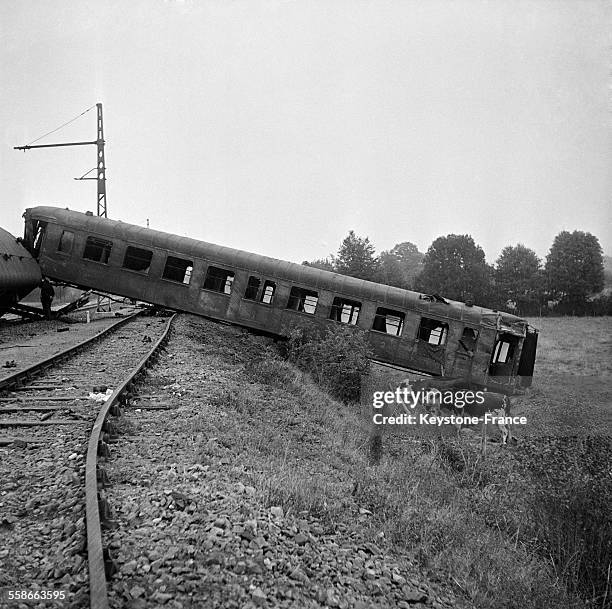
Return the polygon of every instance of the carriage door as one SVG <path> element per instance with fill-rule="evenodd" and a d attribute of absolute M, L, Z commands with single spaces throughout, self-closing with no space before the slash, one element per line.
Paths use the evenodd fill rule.
<path fill-rule="evenodd" d="M 470 376 L 479 333 L 477 329 L 464 326 L 461 338 L 459 340 L 455 351 L 453 365 L 451 374 L 456 377 L 468 377 Z"/>
<path fill-rule="evenodd" d="M 24 241 L 24 245 L 30 252 L 34 258 L 38 259 L 41 249 L 46 231 L 47 225 L 46 221 L 33 220 L 30 224 L 26 223 L 25 228 Z"/>
<path fill-rule="evenodd" d="M 530 387 L 532 383 L 535 360 L 537 347 L 538 333 L 534 328 L 528 327 L 525 339 L 524 339 L 519 362 L 518 374 L 521 380 L 521 386 L 526 387 Z"/>

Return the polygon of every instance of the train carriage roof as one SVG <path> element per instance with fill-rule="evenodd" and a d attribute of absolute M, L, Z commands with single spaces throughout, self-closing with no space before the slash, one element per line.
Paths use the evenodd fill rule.
<path fill-rule="evenodd" d="M 253 271 L 265 277 L 283 279 L 315 289 L 326 290 L 353 298 L 383 302 L 387 308 L 410 310 L 440 318 L 457 319 L 473 325 L 481 325 L 523 336 L 528 325 L 526 321 L 514 315 L 424 294 L 360 279 L 219 245 L 105 218 L 50 206 L 41 206 L 26 209 L 25 217 L 55 223 L 68 229 L 83 230 L 113 239 L 123 240 L 139 246 L 164 249 L 183 257 L 202 258 L 217 264 Z"/>

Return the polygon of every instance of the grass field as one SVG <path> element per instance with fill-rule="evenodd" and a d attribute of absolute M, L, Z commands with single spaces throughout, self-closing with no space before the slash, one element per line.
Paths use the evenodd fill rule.
<path fill-rule="evenodd" d="M 528 321 L 540 330 L 533 387 L 527 392 L 526 399 L 517 404 L 517 412 L 525 413 L 531 421 L 526 432 L 537 435 L 585 435 L 612 434 L 612 317 L 580 318 L 562 317 L 558 318 L 533 318 Z"/>
<path fill-rule="evenodd" d="M 540 330 L 535 374 L 539 378 L 547 374 L 564 374 L 580 376 L 612 377 L 612 317 L 549 317 L 547 318 L 528 318 L 529 322 Z"/>

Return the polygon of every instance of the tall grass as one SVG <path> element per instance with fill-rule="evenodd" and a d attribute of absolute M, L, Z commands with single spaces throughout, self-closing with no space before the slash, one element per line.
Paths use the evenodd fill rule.
<path fill-rule="evenodd" d="M 572 438 L 548 439 L 545 446 L 540 442 L 541 449 L 535 457 L 529 461 L 531 498 L 530 509 L 532 516 L 531 533 L 534 540 L 533 546 L 542 555 L 548 556 L 557 578 L 570 590 L 590 599 L 594 606 L 612 606 L 610 574 L 612 562 L 612 514 L 609 501 L 612 494 L 612 477 L 610 473 L 612 446 L 608 437 L 586 439 Z"/>

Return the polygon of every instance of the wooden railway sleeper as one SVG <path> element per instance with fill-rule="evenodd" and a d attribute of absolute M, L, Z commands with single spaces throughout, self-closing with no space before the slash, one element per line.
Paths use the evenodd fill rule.
<path fill-rule="evenodd" d="M 105 468 L 99 465 L 98 465 L 96 469 L 96 474 L 98 485 L 98 489 L 100 490 L 111 484 L 110 479 L 107 472 Z"/>
<path fill-rule="evenodd" d="M 112 555 L 110 550 L 108 547 L 104 547 L 102 551 L 105 571 L 105 574 L 107 581 L 110 581 L 113 576 L 118 572 L 118 567 L 116 562 Z"/>
<path fill-rule="evenodd" d="M 102 527 L 111 530 L 117 529 L 119 525 L 117 521 L 114 518 L 115 514 L 107 499 L 104 495 L 104 491 L 100 490 L 98 493 L 98 506 L 100 517 L 100 523 Z"/>
<path fill-rule="evenodd" d="M 98 449 L 97 451 L 98 457 L 106 458 L 106 459 L 110 458 L 111 454 L 110 449 L 107 443 L 102 440 L 101 439 L 98 443 Z"/>
<path fill-rule="evenodd" d="M 117 426 L 107 419 L 104 423 L 102 427 L 103 431 L 108 434 L 109 438 L 111 438 L 117 435 L 118 435 Z"/>

